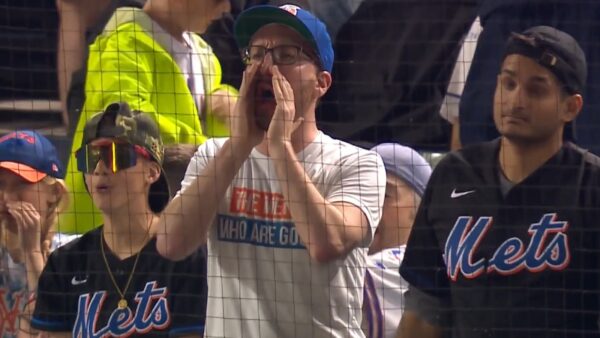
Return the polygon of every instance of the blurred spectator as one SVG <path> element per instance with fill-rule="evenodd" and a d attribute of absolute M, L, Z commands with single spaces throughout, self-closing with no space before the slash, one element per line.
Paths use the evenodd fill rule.
<path fill-rule="evenodd" d="M 332 135 L 348 141 L 375 144 L 388 141 L 396 142 L 416 148 L 431 150 L 446 149 L 451 127 L 438 113 L 446 91 L 463 35 L 476 17 L 476 0 L 457 0 L 443 1 L 421 0 L 365 0 L 349 20 L 341 28 L 335 41 L 336 59 L 333 75 L 336 79 L 330 91 L 324 99 L 318 115 L 321 128 Z"/>
<path fill-rule="evenodd" d="M 124 0 L 56 0 L 56 5 L 59 16 L 59 21 L 57 55 L 57 70 L 60 100 L 63 105 L 63 109 L 68 112 L 67 98 L 72 84 L 72 78 L 76 76 L 75 85 L 78 87 L 75 90 L 83 99 L 83 83 L 85 76 L 82 72 L 87 55 L 87 44 L 86 37 L 89 35 L 94 35 L 95 27 L 101 22 L 107 21 L 106 16 L 111 15 L 119 1 L 126 1 Z M 70 115 L 66 113 L 68 123 L 73 124 L 77 122 L 78 115 L 73 112 Z M 84 102 L 80 102 L 79 110 Z"/>
<path fill-rule="evenodd" d="M 482 28 L 478 17 L 473 23 L 468 33 L 464 38 L 461 49 L 457 58 L 444 100 L 440 109 L 440 115 L 452 125 L 452 130 L 450 146 L 450 150 L 457 150 L 461 147 L 460 140 L 459 111 L 459 104 L 469 70 L 471 65 L 476 44 Z"/>
<path fill-rule="evenodd" d="M 73 139 L 73 151 L 81 140 L 81 131 L 89 115 L 102 110 L 111 102 L 122 101 L 129 102 L 133 108 L 145 111 L 152 115 L 158 123 L 165 143 L 185 145 L 193 149 L 209 136 L 227 136 L 226 118 L 235 103 L 237 91 L 221 83 L 221 67 L 210 46 L 197 35 L 190 32 L 203 32 L 213 20 L 229 10 L 229 0 L 193 1 L 165 0 L 150 0 L 141 7 L 116 7 L 89 48 L 85 77 L 85 101 Z M 94 209 L 85 187 L 82 176 L 75 173 L 75 159 L 72 154 L 68 167 L 67 185 L 71 188 L 73 195 L 72 207 L 61 215 L 59 225 L 64 232 L 82 232 L 90 229 L 102 222 L 100 214 Z"/>
<path fill-rule="evenodd" d="M 339 30 L 343 24 L 345 24 L 348 20 L 355 12 L 364 0 L 329 0 L 325 1 L 321 0 L 307 0 L 311 8 L 312 12 L 324 22 L 333 41 L 335 41 Z"/>
<path fill-rule="evenodd" d="M 424 158 L 411 148 L 391 143 L 385 143 L 377 146 L 372 149 L 382 157 L 386 172 L 387 180 L 386 191 L 381 220 L 378 226 L 369 250 L 365 280 L 363 311 L 363 328 L 367 338 L 394 338 L 401 318 L 404 306 L 404 293 L 408 286 L 406 282 L 399 274 L 399 268 L 403 258 L 406 243 L 420 202 L 431 173 L 431 168 L 429 164 Z"/>

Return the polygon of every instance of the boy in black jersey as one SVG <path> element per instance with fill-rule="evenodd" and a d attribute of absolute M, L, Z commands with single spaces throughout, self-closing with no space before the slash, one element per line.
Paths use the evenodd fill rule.
<path fill-rule="evenodd" d="M 441 161 L 432 175 L 409 239 L 400 274 L 411 284 L 397 337 L 441 337 L 445 332 L 452 337 L 600 337 L 598 325 L 599 305 L 599 273 L 600 159 L 569 142 L 562 142 L 565 125 L 575 120 L 583 104 L 582 95 L 587 73 L 585 56 L 577 42 L 568 34 L 547 26 L 536 26 L 519 34 L 513 33 L 507 44 L 494 98 L 494 120 L 501 137 L 497 140 L 472 146 L 451 154 Z"/>
<path fill-rule="evenodd" d="M 92 117 L 86 124 L 81 148 L 77 152 L 78 170 L 83 172 L 87 188 L 96 206 L 102 211 L 105 223 L 102 227 L 91 231 L 52 254 L 39 280 L 38 299 L 31 326 L 53 336 L 95 337 L 140 335 L 151 336 L 203 336 L 207 290 L 205 256 L 199 251 L 182 261 L 174 262 L 161 257 L 156 250 L 156 221 L 169 199 L 169 188 L 162 170 L 163 146 L 157 124 L 144 113 L 133 111 L 124 103 L 116 103 L 108 106 L 105 111 Z"/>

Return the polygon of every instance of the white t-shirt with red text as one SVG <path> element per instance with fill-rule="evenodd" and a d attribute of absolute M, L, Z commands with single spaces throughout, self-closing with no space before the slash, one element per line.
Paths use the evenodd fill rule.
<path fill-rule="evenodd" d="M 297 233 L 280 186 L 283 182 L 278 179 L 271 159 L 254 149 L 235 177 L 219 207 L 208 241 L 208 273 L 209 293 L 205 337 L 318 338 L 323 337 L 364 337 L 361 327 L 363 289 L 367 250 L 380 219 L 386 183 L 385 171 L 381 158 L 375 153 L 331 138 L 320 132 L 315 140 L 297 155 L 307 174 L 327 201 L 350 203 L 360 208 L 369 222 L 370 232 L 362 245 L 354 249 L 344 257 L 325 264 L 312 261 Z M 226 139 L 212 139 L 201 145 L 192 159 L 182 184 L 182 189 L 189 185 L 225 143 Z"/>

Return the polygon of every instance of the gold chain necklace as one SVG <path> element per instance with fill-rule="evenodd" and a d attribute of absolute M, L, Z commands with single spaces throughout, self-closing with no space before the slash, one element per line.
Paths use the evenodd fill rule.
<path fill-rule="evenodd" d="M 106 269 L 113 284 L 120 297 L 118 304 L 118 309 L 124 309 L 128 307 L 127 299 L 125 299 L 125 295 L 129 287 L 131 282 L 139 260 L 141 253 L 144 247 L 149 234 L 152 220 L 153 217 L 151 216 L 148 225 L 145 237 L 143 242 L 144 244 L 140 249 L 136 255 L 133 267 L 129 275 L 127 282 L 123 291 L 119 287 L 109 265 L 105 252 L 104 245 L 104 237 L 103 235 L 104 229 L 102 229 L 100 238 L 100 242 L 101 252 L 105 265 Z"/>

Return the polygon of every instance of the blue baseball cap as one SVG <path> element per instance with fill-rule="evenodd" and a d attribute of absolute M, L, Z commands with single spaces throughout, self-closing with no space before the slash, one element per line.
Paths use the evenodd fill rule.
<path fill-rule="evenodd" d="M 47 138 L 34 131 L 26 130 L 20 130 L 8 134 L 0 138 L 0 167 L 8 170 L 18 175 L 27 181 L 32 183 L 36 183 L 48 176 L 63 179 L 65 175 L 64 167 L 59 159 L 56 148 Z"/>
<path fill-rule="evenodd" d="M 279 7 L 270 5 L 261 5 L 251 7 L 239 14 L 235 24 L 234 32 L 237 44 L 240 49 L 246 48 L 254 34 L 265 25 L 275 23 L 287 26 L 295 30 L 303 37 L 311 43 L 318 55 L 322 68 L 331 73 L 333 67 L 334 53 L 331 39 L 324 23 L 308 11 L 294 5 L 284 5 Z"/>
<path fill-rule="evenodd" d="M 370 150 L 377 152 L 382 158 L 387 174 L 391 174 L 401 179 L 411 187 L 419 196 L 423 196 L 427 184 L 432 172 L 430 164 L 417 152 L 411 148 L 394 143 L 381 143 Z"/>

